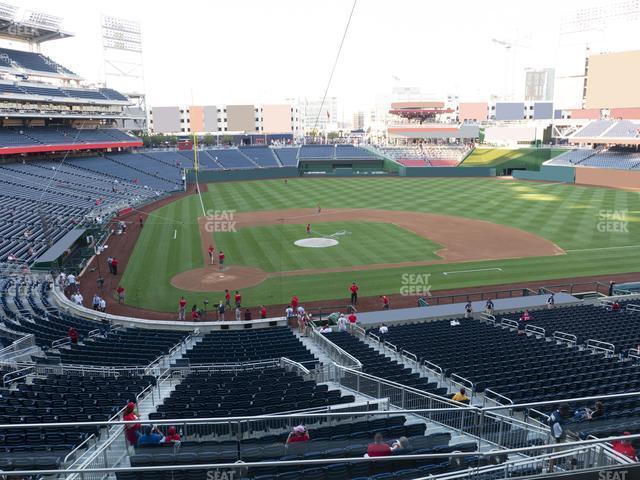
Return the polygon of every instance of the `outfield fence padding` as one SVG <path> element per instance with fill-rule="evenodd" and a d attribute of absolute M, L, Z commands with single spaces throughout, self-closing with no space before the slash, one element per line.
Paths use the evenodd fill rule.
<path fill-rule="evenodd" d="M 399 170 L 399 175 L 405 177 L 492 177 L 496 176 L 496 168 L 480 167 L 469 167 L 465 168 L 453 167 L 410 167 L 402 166 Z"/>
<path fill-rule="evenodd" d="M 228 170 L 201 170 L 197 172 L 197 178 L 200 183 L 209 183 L 227 181 L 237 181 L 250 180 L 271 179 L 297 177 L 299 174 L 297 167 L 279 167 L 275 168 L 260 168 L 250 169 Z M 196 171 L 192 169 L 187 171 L 186 178 L 187 183 L 191 184 L 196 182 Z"/>
<path fill-rule="evenodd" d="M 544 181 L 570 183 L 574 183 L 576 175 L 576 167 L 554 166 L 548 166 L 542 165 L 540 171 L 516 170 L 512 170 L 512 176 L 517 179 L 526 180 Z"/>

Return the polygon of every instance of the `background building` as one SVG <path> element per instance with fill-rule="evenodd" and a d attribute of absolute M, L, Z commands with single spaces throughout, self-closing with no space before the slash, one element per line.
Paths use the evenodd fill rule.
<path fill-rule="evenodd" d="M 543 69 L 529 69 L 525 70 L 525 92 L 524 94 L 525 100 L 532 101 L 553 101 L 555 69 L 551 68 L 545 68 Z"/>
<path fill-rule="evenodd" d="M 262 133 L 266 134 L 283 133 L 292 134 L 296 137 L 301 135 L 300 114 L 298 107 L 287 104 L 266 104 L 262 105 L 242 104 L 229 104 L 231 105 L 185 106 L 153 106 L 149 114 L 152 133 L 173 134 L 204 133 L 216 134 L 223 132 L 246 133 Z"/>

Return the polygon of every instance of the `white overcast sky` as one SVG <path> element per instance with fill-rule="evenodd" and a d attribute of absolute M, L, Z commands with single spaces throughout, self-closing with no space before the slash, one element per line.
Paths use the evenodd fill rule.
<path fill-rule="evenodd" d="M 149 105 L 191 104 L 191 95 L 195 104 L 258 103 L 280 101 L 291 96 L 316 97 L 322 95 L 351 5 L 351 0 L 274 0 L 148 1 L 114 0 L 96 2 L 83 0 L 21 0 L 19 6 L 62 16 L 65 28 L 75 34 L 74 38 L 50 42 L 42 47 L 44 52 L 90 81 L 103 81 L 103 58 L 100 40 L 100 15 L 105 14 L 140 21 L 143 29 L 146 91 Z M 490 93 L 499 93 L 505 78 L 505 50 L 491 42 L 492 38 L 514 41 L 528 48 L 517 48 L 514 68 L 555 66 L 560 15 L 595 2 L 582 0 L 539 0 L 532 2 L 509 0 L 462 1 L 402 0 L 359 0 L 330 92 L 350 109 L 372 107 L 376 95 L 389 93 L 394 83 L 393 76 L 400 78 L 403 85 L 420 86 L 425 96 L 438 97 L 454 93 L 467 100 L 487 100 Z"/>

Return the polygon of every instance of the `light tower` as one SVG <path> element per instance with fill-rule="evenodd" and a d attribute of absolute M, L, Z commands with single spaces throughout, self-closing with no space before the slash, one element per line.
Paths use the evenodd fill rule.
<path fill-rule="evenodd" d="M 124 92 L 135 104 L 129 108 L 132 117 L 131 124 L 124 120 L 121 127 L 129 129 L 145 131 L 147 127 L 147 120 L 141 26 L 139 22 L 110 16 L 102 15 L 101 20 L 105 83 L 107 87 L 118 89 Z"/>

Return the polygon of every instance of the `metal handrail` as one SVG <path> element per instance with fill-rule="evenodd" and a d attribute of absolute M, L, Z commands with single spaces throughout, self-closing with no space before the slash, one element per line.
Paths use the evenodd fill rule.
<path fill-rule="evenodd" d="M 335 365 L 339 369 L 352 372 L 362 376 L 367 376 L 375 380 L 403 388 L 409 391 L 414 391 L 418 394 L 453 405 L 447 408 L 413 409 L 396 409 L 393 413 L 402 414 L 415 414 L 423 412 L 433 412 L 456 411 L 463 409 L 480 412 L 493 412 L 514 409 L 520 410 L 525 409 L 532 409 L 538 406 L 556 406 L 563 403 L 583 403 L 598 400 L 609 400 L 636 397 L 640 397 L 640 392 L 633 392 L 620 394 L 552 400 L 509 405 L 482 407 L 462 404 L 458 402 L 388 380 L 383 379 L 346 367 Z M 65 422 L 33 424 L 6 424 L 0 425 L 0 430 L 7 429 L 13 429 L 63 427 L 121 425 L 140 423 L 145 424 L 164 424 L 169 425 L 175 423 L 194 423 L 233 422 L 249 420 L 276 418 L 283 418 L 282 416 L 270 415 L 260 415 L 256 416 L 222 417 L 178 419 L 167 419 L 124 421 L 115 421 Z M 365 412 L 333 413 L 313 415 L 309 416 L 341 416 L 358 414 L 363 415 L 374 415 L 388 412 L 374 411 L 363 411 Z M 543 412 L 538 412 L 545 416 Z"/>
<path fill-rule="evenodd" d="M 354 325 L 352 328 L 353 328 L 353 331 L 359 334 L 364 337 L 368 336 L 366 330 L 362 327 L 358 325 Z"/>
<path fill-rule="evenodd" d="M 401 352 L 400 352 L 402 356 L 412 359 L 414 362 L 418 363 L 418 356 L 413 353 L 406 350 L 401 350 Z"/>
<path fill-rule="evenodd" d="M 490 473 L 509 472 L 517 468 L 529 466 L 533 463 L 539 463 L 541 467 L 546 461 L 562 458 L 570 456 L 573 457 L 588 450 L 602 448 L 603 450 L 607 447 L 598 443 L 583 447 L 579 446 L 571 449 L 548 453 L 531 457 L 510 459 L 498 465 L 487 465 L 473 469 L 473 475 L 481 477 L 486 475 L 490 477 Z M 458 471 L 435 475 L 428 477 L 437 480 L 469 479 L 469 471 L 463 470 Z M 493 455 L 504 455 L 503 451 L 494 451 Z M 628 459 L 629 462 L 624 461 L 616 462 L 621 464 L 635 463 Z M 615 458 L 616 461 L 620 459 Z"/>
<path fill-rule="evenodd" d="M 543 450 L 550 450 L 557 454 L 571 452 L 575 449 L 587 449 L 592 445 L 596 445 L 616 440 L 631 440 L 640 438 L 640 433 L 629 436 L 622 436 L 608 437 L 601 439 L 589 439 L 564 443 L 560 446 L 556 443 L 551 443 L 499 450 L 464 452 L 452 452 L 419 454 L 397 455 L 374 457 L 339 457 L 316 459 L 307 459 L 264 461 L 251 461 L 236 463 L 200 463 L 177 465 L 162 465 L 131 467 L 111 467 L 83 469 L 79 468 L 66 470 L 65 474 L 113 473 L 124 472 L 155 472 L 169 470 L 223 470 L 242 469 L 256 467 L 282 467 L 298 465 L 321 465 L 331 463 L 392 462 L 406 460 L 416 460 L 462 458 L 471 456 L 490 457 L 499 454 L 508 456 Z M 58 475 L 61 471 L 52 469 L 44 470 L 16 470 L 11 472 L 12 475 L 21 476 L 44 475 Z M 530 457 L 529 461 L 533 460 L 537 457 Z M 562 452 L 554 452 L 560 448 Z"/>
<path fill-rule="evenodd" d="M 6 347 L 0 349 L 0 359 L 7 354 L 15 352 L 18 344 L 29 342 L 32 342 L 32 346 L 36 345 L 35 344 L 35 338 L 33 334 L 28 334 L 16 340 Z M 23 350 L 25 349 L 20 349 Z"/>
<path fill-rule="evenodd" d="M 144 388 L 141 392 L 136 395 L 136 404 L 140 404 L 139 403 L 143 397 L 144 398 L 147 395 L 149 391 L 153 389 L 155 387 L 151 384 L 148 385 L 148 386 Z"/>
<path fill-rule="evenodd" d="M 496 399 L 491 397 L 495 397 L 505 400 L 508 404 L 513 405 L 513 401 L 509 398 L 492 390 L 488 388 L 484 390 L 484 396 L 485 400 L 488 398 L 494 401 L 499 404 L 501 403 L 496 400 Z M 488 393 L 492 396 L 490 397 L 486 397 Z"/>
<path fill-rule="evenodd" d="M 451 383 L 463 386 L 467 388 L 470 388 L 470 392 L 472 395 L 475 391 L 475 384 L 470 380 L 458 374 L 454 373 L 450 376 Z"/>
<path fill-rule="evenodd" d="M 92 440 L 96 440 L 96 438 L 95 434 L 92 434 L 88 437 L 65 456 L 63 460 L 63 464 L 65 464 L 70 460 L 68 459 Z"/>
<path fill-rule="evenodd" d="M 640 305 L 632 304 L 628 304 L 625 306 L 625 310 L 630 311 L 636 312 L 640 311 Z"/>
<path fill-rule="evenodd" d="M 607 355 L 611 355 L 615 354 L 615 346 L 611 343 L 601 341 L 594 339 L 588 339 L 586 345 L 587 348 L 596 351 L 604 352 Z"/>
<path fill-rule="evenodd" d="M 501 320 L 500 325 L 502 326 L 506 326 L 510 328 L 518 328 L 518 322 L 515 320 L 510 319 L 502 317 Z"/>
<path fill-rule="evenodd" d="M 390 342 L 389 342 L 385 340 L 382 345 L 386 347 L 388 345 L 391 349 L 397 351 L 395 352 L 399 352 L 399 351 L 398 347 Z"/>
<path fill-rule="evenodd" d="M 342 362 L 345 360 L 352 364 L 356 368 L 362 370 L 362 363 L 355 357 L 331 341 L 327 336 L 322 334 L 316 329 L 311 329 L 311 337 L 321 349 L 331 357 L 332 355 L 336 357 L 331 360 Z"/>
<path fill-rule="evenodd" d="M 479 316 L 481 321 L 485 321 L 494 325 L 496 324 L 496 317 L 493 315 L 489 314 L 485 312 L 481 312 Z"/>
<path fill-rule="evenodd" d="M 570 346 L 574 346 L 577 345 L 577 337 L 576 335 L 560 331 L 556 331 L 554 332 L 553 333 L 553 338 L 558 341 L 562 343 L 566 343 L 570 345 Z"/>
<path fill-rule="evenodd" d="M 302 374 L 309 375 L 310 371 L 300 363 L 292 360 L 286 357 L 282 357 L 281 356 L 280 361 L 283 367 L 286 365 L 291 366 L 299 370 Z"/>
<path fill-rule="evenodd" d="M 546 330 L 542 327 L 530 324 L 525 327 L 525 333 L 530 333 L 536 336 L 545 337 L 546 337 Z"/>
<path fill-rule="evenodd" d="M 427 360 L 424 360 L 423 363 L 424 367 L 428 370 L 434 373 L 438 376 L 439 375 L 441 379 L 444 378 L 444 370 L 438 365 L 431 362 Z"/>
<path fill-rule="evenodd" d="M 3 377 L 3 386 L 6 387 L 11 383 L 15 381 L 25 377 L 32 373 L 34 367 L 30 366 L 22 368 L 6 373 Z M 9 378 L 13 375 L 18 373 L 22 374 L 14 378 Z M 30 373 L 22 373 L 28 371 Z"/>
<path fill-rule="evenodd" d="M 70 344 L 71 342 L 71 338 L 67 336 L 66 336 L 52 342 L 51 344 L 51 348 L 56 348 L 61 346 Z"/>

